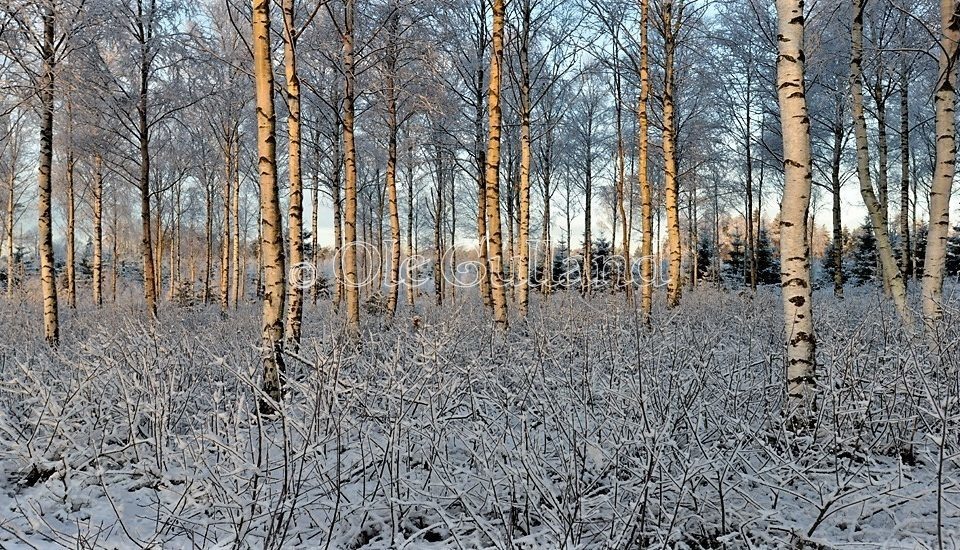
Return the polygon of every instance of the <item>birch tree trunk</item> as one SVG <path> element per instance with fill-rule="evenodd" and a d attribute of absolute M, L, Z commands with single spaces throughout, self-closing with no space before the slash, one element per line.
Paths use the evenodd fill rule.
<path fill-rule="evenodd" d="M 103 233 L 102 225 L 103 185 L 103 177 L 102 156 L 97 152 L 94 157 L 93 205 L 93 262 L 92 267 L 93 283 L 93 299 L 97 308 L 102 307 L 103 301 L 102 281 Z"/>
<path fill-rule="evenodd" d="M 390 317 L 394 315 L 397 307 L 399 291 L 399 274 L 401 250 L 401 233 L 398 204 L 396 178 L 397 167 L 398 129 L 396 75 L 398 64 L 399 7 L 392 3 L 392 12 L 387 23 L 386 72 L 386 83 L 385 90 L 387 107 L 388 137 L 386 176 L 386 186 L 391 236 L 391 260 L 387 312 Z"/>
<path fill-rule="evenodd" d="M 204 253 L 205 255 L 204 262 L 203 302 L 205 306 L 211 302 L 211 283 L 213 267 L 213 246 L 214 200 L 215 192 L 214 188 L 215 180 L 208 177 L 205 188 L 205 210 Z"/>
<path fill-rule="evenodd" d="M 502 118 L 500 101 L 505 15 L 505 0 L 493 0 L 492 50 L 490 64 L 490 74 L 488 96 L 488 108 L 489 122 L 485 177 L 486 197 L 486 227 L 489 237 L 488 253 L 489 257 L 489 275 L 494 317 L 497 326 L 504 330 L 507 325 L 507 308 L 504 281 L 500 211 L 499 186 L 500 147 Z"/>
<path fill-rule="evenodd" d="M 240 134 L 234 133 L 234 151 L 232 155 L 233 163 L 232 180 L 233 190 L 231 197 L 232 242 L 233 249 L 232 256 L 232 289 L 234 309 L 237 309 L 244 290 L 244 276 L 242 267 L 244 250 L 241 243 L 240 220 L 240 172 L 239 167 L 240 145 Z M 259 281 L 260 272 L 258 262 L 258 276 L 257 293 L 260 287 Z"/>
<path fill-rule="evenodd" d="M 289 262 L 292 270 L 302 270 L 303 256 L 303 191 L 301 157 L 301 130 L 300 83 L 298 73 L 296 53 L 296 44 L 298 33 L 295 23 L 295 0 L 282 0 L 284 56 L 287 104 L 289 199 L 288 213 L 289 219 Z M 288 288 L 285 335 L 288 344 L 295 351 L 299 348 L 303 310 L 303 292 L 302 279 L 291 272 L 291 283 Z"/>
<path fill-rule="evenodd" d="M 356 152 L 354 132 L 355 116 L 355 73 L 353 43 L 355 0 L 346 0 L 342 50 L 345 79 L 344 113 L 345 208 L 343 265 L 347 313 L 347 333 L 354 342 L 359 341 L 359 288 L 357 282 L 357 259 L 356 255 L 357 237 L 357 181 Z"/>
<path fill-rule="evenodd" d="M 647 326 L 651 324 L 653 280 L 654 274 L 652 188 L 648 173 L 648 140 L 649 128 L 648 107 L 650 88 L 648 61 L 648 36 L 649 0 L 640 0 L 641 19 L 640 64 L 640 89 L 637 108 L 638 114 L 638 134 L 637 141 L 638 153 L 637 168 L 641 205 L 641 306 L 642 318 Z"/>
<path fill-rule="evenodd" d="M 788 424 L 795 429 L 803 429 L 812 422 L 816 408 L 815 341 L 812 312 L 809 248 L 806 228 L 812 183 L 811 160 L 810 123 L 806 105 L 804 75 L 804 23 L 803 0 L 777 0 L 779 54 L 777 62 L 778 96 L 782 128 L 784 159 L 784 191 L 781 210 L 781 278 L 785 328 L 787 345 L 786 366 L 787 395 L 786 416 Z"/>
<path fill-rule="evenodd" d="M 911 239 L 910 208 L 910 155 L 909 138 L 910 134 L 909 119 L 909 85 L 907 77 L 907 68 L 901 66 L 900 85 L 900 138 L 901 170 L 900 207 L 900 227 L 901 239 L 900 243 L 901 271 L 905 284 L 913 275 L 913 255 Z"/>
<path fill-rule="evenodd" d="M 75 232 L 76 223 L 75 214 L 75 168 L 76 164 L 72 144 L 72 110 L 68 105 L 68 148 L 66 162 L 66 250 L 66 282 L 67 306 L 72 309 L 76 309 L 76 252 L 75 243 L 76 239 Z"/>
<path fill-rule="evenodd" d="M 11 169 L 8 177 L 7 216 L 5 222 L 5 236 L 7 259 L 7 296 L 12 298 L 14 287 L 14 271 L 15 265 L 14 256 L 15 252 L 14 247 L 15 207 L 16 175 L 11 162 Z"/>
<path fill-rule="evenodd" d="M 884 212 L 885 206 L 877 197 L 874 191 L 870 176 L 869 156 L 866 123 L 864 113 L 862 83 L 863 17 L 864 13 L 863 0 L 853 0 L 853 23 L 851 29 L 852 40 L 851 75 L 852 110 L 857 150 L 857 168 L 862 198 L 867 208 L 876 242 L 877 254 L 880 262 L 884 287 L 889 289 L 899 315 L 904 324 L 908 326 L 912 324 L 912 315 L 907 307 L 906 291 L 899 268 L 894 257 Z"/>
<path fill-rule="evenodd" d="M 624 281 L 626 292 L 626 299 L 628 303 L 633 304 L 633 285 L 630 255 L 630 229 L 628 221 L 625 196 L 626 192 L 626 175 L 625 150 L 622 115 L 623 105 L 619 51 L 615 45 L 614 74 L 614 91 L 617 143 L 617 166 L 616 187 L 617 203 L 616 208 L 619 214 L 623 239 L 622 254 L 624 262 Z M 616 230 L 616 221 L 613 225 L 615 236 Z"/>
<path fill-rule="evenodd" d="M 672 0 L 665 0 L 662 9 L 662 19 L 664 38 L 664 48 L 663 129 L 665 207 L 667 215 L 668 231 L 669 277 L 667 289 L 667 306 L 671 308 L 679 305 L 682 291 L 681 280 L 681 267 L 682 255 L 679 214 L 677 156 L 676 152 L 675 135 L 676 126 L 673 94 L 674 80 L 674 62 L 676 43 Z"/>
<path fill-rule="evenodd" d="M 745 218 L 746 224 L 747 256 L 747 270 L 750 288 L 755 291 L 757 286 L 756 240 L 753 213 L 754 186 L 753 181 L 753 160 L 752 143 L 753 139 L 752 120 L 752 81 L 753 69 L 752 65 L 753 59 L 751 54 L 748 58 L 748 65 L 746 73 L 745 96 L 746 105 L 745 120 L 746 184 L 746 214 Z"/>
<path fill-rule="evenodd" d="M 581 291 L 585 296 L 592 292 L 592 207 L 593 165 L 593 135 L 594 111 L 591 107 L 587 116 L 587 124 L 585 150 L 584 208 L 583 259 L 583 267 Z"/>
<path fill-rule="evenodd" d="M 42 67 L 40 97 L 41 106 L 40 121 L 40 141 L 38 187 L 38 223 L 41 276 L 41 285 L 43 301 L 44 332 L 45 338 L 49 345 L 55 346 L 59 344 L 59 328 L 56 278 L 53 249 L 51 209 L 53 131 L 54 117 L 54 75 L 55 65 L 54 36 L 55 28 L 54 13 L 51 4 L 44 4 L 43 13 L 44 36 L 41 50 L 42 58 Z"/>
<path fill-rule="evenodd" d="M 833 145 L 831 169 L 832 213 L 833 237 L 833 253 L 834 272 L 833 276 L 834 288 L 834 294 L 839 300 L 844 298 L 843 243 L 841 192 L 841 182 L 840 175 L 843 147 L 843 117 L 839 116 L 842 112 L 842 101 L 838 100 L 837 105 L 838 115 L 834 122 L 833 133 Z"/>
<path fill-rule="evenodd" d="M 320 165 L 319 144 L 317 139 L 315 149 L 316 157 L 315 166 L 313 174 L 313 184 L 311 200 L 312 207 L 311 234 L 312 244 L 311 249 L 312 251 L 311 260 L 314 272 L 319 278 L 321 263 L 321 253 L 318 234 L 319 226 L 319 198 L 320 176 Z M 312 302 L 315 306 L 318 299 L 319 287 L 315 280 L 311 286 L 311 294 Z"/>
<path fill-rule="evenodd" d="M 252 20 L 254 69 L 257 111 L 261 224 L 262 236 L 261 245 L 265 273 L 264 296 L 262 312 L 262 357 L 264 370 L 263 389 L 269 400 L 261 400 L 260 407 L 264 413 L 273 413 L 282 398 L 283 372 L 284 327 L 283 320 L 285 293 L 285 265 L 282 221 L 277 180 L 274 101 L 273 96 L 274 82 L 271 59 L 270 36 L 270 0 L 253 0 L 253 16 Z"/>
<path fill-rule="evenodd" d="M 155 296 L 159 300 L 162 294 L 162 286 L 163 262 L 165 250 L 164 245 L 164 227 L 163 220 L 164 216 L 163 203 L 163 183 L 162 176 L 157 182 L 157 188 L 162 191 L 156 194 L 156 202 L 155 217 L 157 221 L 154 241 L 155 245 L 153 257 L 154 257 L 154 270 L 156 274 L 155 281 Z"/>
<path fill-rule="evenodd" d="M 492 295 L 490 287 L 489 246 L 489 237 L 487 227 L 486 198 L 486 152 L 484 148 L 482 94 L 478 92 L 475 126 L 476 135 L 475 148 L 475 161 L 477 165 L 478 187 L 477 231 L 479 244 L 478 251 L 480 266 L 480 271 L 478 275 L 480 282 L 480 291 L 484 305 L 492 311 L 493 307 Z M 481 68 L 478 72 L 478 77 L 481 83 L 484 75 Z"/>
<path fill-rule="evenodd" d="M 139 71 L 139 94 L 137 106 L 140 165 L 139 184 L 141 207 L 141 251 L 143 258 L 143 280 L 147 314 L 151 319 L 155 319 L 157 315 L 158 278 L 153 249 L 150 172 L 151 166 L 150 143 L 150 128 L 147 117 L 150 68 L 150 60 L 147 56 L 147 47 L 142 41 Z M 141 41 L 152 40 L 152 25 L 140 30 Z M 142 22 L 145 18 L 140 16 L 137 20 Z"/>
<path fill-rule="evenodd" d="M 414 274 L 410 272 L 410 267 L 412 266 L 414 253 L 414 239 L 413 235 L 414 215 L 414 192 L 413 169 L 414 165 L 413 142 L 408 143 L 407 188 L 407 257 L 408 259 L 406 276 L 408 281 L 407 289 L 407 302 L 409 306 L 413 307 L 415 303 L 415 290 L 413 278 Z"/>
<path fill-rule="evenodd" d="M 522 319 L 526 317 L 529 305 L 530 255 L 529 239 L 530 235 L 530 194 L 531 146 L 531 92 L 529 56 L 529 48 L 531 21 L 531 0 L 522 0 L 521 12 L 522 24 L 519 40 L 520 84 L 520 145 L 519 206 L 519 240 L 518 244 L 519 264 L 517 268 L 517 291 L 518 311 Z"/>
<path fill-rule="evenodd" d="M 112 204 L 111 231 L 111 253 L 112 257 L 111 264 L 111 289 L 112 303 L 116 303 L 117 298 L 119 271 L 119 251 L 118 212 L 116 195 L 114 193 L 114 198 Z"/>
<path fill-rule="evenodd" d="M 541 291 L 544 295 L 548 295 L 552 292 L 553 280 L 553 257 L 551 241 L 551 211 L 552 185 L 552 154 L 554 138 L 554 122 L 551 118 L 545 122 L 547 127 L 545 132 L 544 141 L 542 184 L 543 215 L 541 244 L 544 250 L 541 281 Z"/>
<path fill-rule="evenodd" d="M 344 299 L 343 255 L 345 251 L 343 247 L 343 217 L 342 208 L 343 204 L 341 196 L 340 177 L 340 171 L 338 168 L 335 172 L 332 184 L 332 193 L 334 236 L 334 257 L 338 260 L 334 262 L 334 307 L 339 310 L 341 304 Z M 343 151 L 338 151 L 341 155 Z"/>
<path fill-rule="evenodd" d="M 232 155 L 233 147 L 233 133 L 227 133 L 226 144 L 224 149 L 225 171 L 225 177 L 223 187 L 223 222 L 221 242 L 220 290 L 221 313 L 225 315 L 230 305 L 231 228 L 233 173 L 233 159 Z"/>
<path fill-rule="evenodd" d="M 926 328 L 933 332 L 942 316 L 942 292 L 949 225 L 949 205 L 956 160 L 956 129 L 955 116 L 957 75 L 955 66 L 960 38 L 960 3 L 956 0 L 940 0 L 941 36 L 940 40 L 939 75 L 935 91 L 935 119 L 936 133 L 935 166 L 930 193 L 930 222 L 923 268 L 922 293 L 922 309 Z"/>

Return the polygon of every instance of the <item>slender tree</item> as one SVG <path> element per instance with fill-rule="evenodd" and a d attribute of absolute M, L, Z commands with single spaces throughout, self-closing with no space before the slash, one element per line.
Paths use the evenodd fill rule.
<path fill-rule="evenodd" d="M 664 0 L 661 9 L 661 26 L 664 42 L 663 125 L 664 186 L 668 231 L 669 274 L 667 290 L 667 307 L 675 307 L 679 305 L 682 291 L 681 279 L 681 265 L 682 255 L 679 212 L 679 190 L 676 143 L 676 119 L 674 99 L 674 65 L 677 45 L 676 28 L 676 20 L 682 20 L 684 4 L 680 3 L 675 17 L 672 0 Z"/>
<path fill-rule="evenodd" d="M 956 63 L 960 42 L 960 0 L 940 0 L 940 17 L 941 27 L 939 65 L 939 73 L 934 95 L 936 137 L 934 174 L 930 190 L 930 221 L 923 267 L 922 294 L 922 304 L 925 327 L 931 331 L 935 329 L 942 316 L 942 292 L 949 227 L 949 206 L 956 161 Z"/>
<path fill-rule="evenodd" d="M 519 0 L 520 4 L 519 51 L 519 63 L 520 67 L 519 84 L 520 145 L 519 202 L 519 263 L 517 267 L 516 295 L 520 317 L 526 317 L 529 305 L 530 259 L 530 180 L 532 155 L 531 122 L 532 103 L 531 96 L 531 77 L 529 53 L 531 38 L 531 25 L 532 5 L 531 0 Z"/>
<path fill-rule="evenodd" d="M 648 171 L 648 153 L 649 125 L 648 108 L 650 89 L 648 61 L 648 40 L 649 0 L 640 0 L 640 48 L 639 71 L 640 87 L 637 105 L 638 126 L 637 147 L 637 163 L 638 185 L 640 189 L 641 213 L 641 310 L 643 318 L 648 327 L 651 321 L 654 268 L 653 249 L 653 228 L 652 187 Z"/>
<path fill-rule="evenodd" d="M 804 21 L 803 0 L 777 0 L 778 34 L 777 84 L 782 129 L 784 178 L 784 191 L 780 214 L 781 276 L 784 322 L 787 344 L 786 364 L 787 400 L 787 419 L 794 428 L 804 428 L 812 420 L 816 405 L 815 352 L 815 339 L 813 323 L 809 244 L 806 230 L 812 183 L 810 125 L 806 104 L 804 74 Z"/>
<path fill-rule="evenodd" d="M 387 39 L 384 62 L 385 82 L 385 93 L 387 115 L 388 137 L 386 176 L 386 190 L 388 202 L 391 237 L 391 255 L 389 288 L 387 304 L 388 315 L 394 315 L 398 303 L 401 248 L 401 233 L 396 183 L 398 138 L 397 73 L 399 62 L 400 14 L 398 5 L 392 0 L 386 25 Z"/>
<path fill-rule="evenodd" d="M 93 285 L 93 297 L 96 307 L 102 307 L 103 301 L 102 281 L 103 235 L 102 223 L 103 211 L 103 162 L 101 153 L 94 153 L 93 195 L 93 261 L 92 265 Z"/>
<path fill-rule="evenodd" d="M 342 31 L 342 45 L 343 67 L 345 79 L 343 115 L 343 131 L 345 178 L 344 238 L 342 259 L 347 312 L 347 332 L 354 341 L 359 341 L 359 288 L 357 274 L 357 170 L 355 135 L 355 90 L 356 74 L 354 48 L 354 20 L 355 0 L 345 0 L 344 21 Z"/>
<path fill-rule="evenodd" d="M 40 108 L 40 133 L 38 226 L 40 246 L 41 287 L 43 300 L 44 333 L 46 341 L 55 347 L 59 342 L 59 317 L 53 247 L 51 209 L 53 138 L 55 101 L 54 97 L 55 83 L 55 13 L 51 4 L 45 2 L 42 9 L 42 19 L 43 31 L 40 49 L 42 65 L 39 90 Z"/>
<path fill-rule="evenodd" d="M 269 413 L 273 411 L 282 398 L 284 363 L 284 325 L 283 320 L 285 293 L 285 263 L 281 212 L 277 179 L 275 117 L 273 93 L 274 81 L 271 59 L 270 32 L 270 0 L 253 0 L 252 32 L 254 36 L 252 42 L 257 113 L 261 225 L 262 238 L 260 244 L 263 256 L 264 274 L 264 295 L 262 312 L 263 390 L 269 400 L 261 400 L 261 411 Z"/>
<path fill-rule="evenodd" d="M 499 182 L 501 129 L 502 119 L 500 99 L 501 91 L 501 79 L 504 45 L 505 0 L 493 0 L 492 46 L 488 94 L 488 108 L 489 124 L 486 157 L 485 186 L 486 227 L 488 236 L 489 276 L 494 318 L 498 327 L 504 328 L 508 325 L 502 254 Z"/>
<path fill-rule="evenodd" d="M 857 163 L 861 194 L 868 211 L 877 245 L 877 253 L 881 266 L 884 287 L 889 290 L 897 310 L 903 322 L 908 325 L 912 324 L 912 316 L 907 304 L 906 289 L 891 246 L 887 224 L 886 206 L 877 196 L 871 183 L 868 144 L 863 102 L 863 74 L 862 67 L 864 0 L 853 0 L 853 20 L 851 28 L 852 43 L 851 68 L 851 83 L 852 109 L 857 152 Z M 881 172 L 885 171 L 885 167 L 881 167 Z"/>
<path fill-rule="evenodd" d="M 301 100 L 300 81 L 297 64 L 297 39 L 300 32 L 295 23 L 296 7 L 296 0 L 282 0 L 284 56 L 287 107 L 289 200 L 288 214 L 289 234 L 289 261 L 292 269 L 302 269 L 304 250 L 302 231 L 303 225 L 303 186 L 301 164 Z M 291 283 L 288 288 L 285 335 L 291 348 L 296 351 L 300 344 L 303 309 L 303 285 L 291 275 Z"/>

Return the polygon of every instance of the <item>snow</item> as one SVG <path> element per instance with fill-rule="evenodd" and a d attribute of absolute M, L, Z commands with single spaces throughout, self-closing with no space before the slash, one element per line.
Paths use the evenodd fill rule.
<path fill-rule="evenodd" d="M 302 349 L 288 363 L 289 387 L 280 416 L 270 419 L 258 415 L 258 306 L 249 303 L 222 320 L 217 306 L 161 309 L 161 323 L 153 327 L 137 314 L 136 304 L 63 310 L 62 345 L 55 351 L 43 345 L 36 305 L 8 299 L 0 313 L 0 547 L 193 548 L 782 548 L 879 548 L 960 547 L 960 459 L 957 301 L 951 296 L 939 349 L 903 332 L 876 289 L 848 289 L 844 303 L 823 292 L 815 294 L 821 416 L 814 434 L 796 435 L 782 428 L 783 373 L 779 298 L 770 290 L 740 294 L 703 290 L 689 294 L 676 312 L 657 311 L 653 330 L 642 328 L 621 295 L 592 297 L 562 294 L 534 301 L 530 319 L 499 335 L 473 296 L 440 308 L 424 302 L 391 322 L 367 315 L 362 347 L 352 348 L 343 336 L 341 321 L 328 302 L 307 308 Z"/>

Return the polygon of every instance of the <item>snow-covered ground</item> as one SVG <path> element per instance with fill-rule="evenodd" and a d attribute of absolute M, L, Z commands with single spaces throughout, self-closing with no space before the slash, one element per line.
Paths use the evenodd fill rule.
<path fill-rule="evenodd" d="M 269 420 L 258 415 L 258 307 L 249 304 L 222 320 L 218 308 L 162 308 L 160 325 L 144 324 L 135 301 L 98 310 L 63 311 L 63 344 L 54 352 L 43 345 L 36 305 L 5 301 L 0 308 L 0 548 L 229 548 L 784 548 L 960 548 L 960 374 L 960 313 L 952 296 L 938 351 L 903 332 L 875 289 L 850 289 L 844 303 L 823 292 L 816 295 L 821 416 L 815 437 L 794 435 L 781 427 L 783 386 L 780 303 L 772 290 L 756 295 L 702 291 L 688 295 L 679 311 L 659 311 L 652 331 L 643 328 L 618 295 L 584 300 L 574 294 L 536 300 L 528 324 L 515 321 L 507 334 L 496 334 L 481 306 L 472 298 L 438 309 L 422 300 L 414 323 L 406 312 L 391 324 L 367 314 L 362 348 L 352 349 L 341 336 L 342 323 L 327 303 L 307 307 L 303 347 L 288 363 L 289 389 L 281 416 Z"/>

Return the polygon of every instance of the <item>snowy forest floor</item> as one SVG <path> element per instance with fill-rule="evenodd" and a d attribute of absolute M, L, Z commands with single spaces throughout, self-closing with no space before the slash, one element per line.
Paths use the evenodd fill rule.
<path fill-rule="evenodd" d="M 515 320 L 506 334 L 497 334 L 475 297 L 437 309 L 426 296 L 416 307 L 417 323 L 406 309 L 393 323 L 365 314 L 363 346 L 354 350 L 342 339 L 342 322 L 327 302 L 306 309 L 302 350 L 288 361 L 289 389 L 280 417 L 270 420 L 257 414 L 259 307 L 250 303 L 221 320 L 218 306 L 162 309 L 159 325 L 147 325 L 134 298 L 98 311 L 87 305 L 63 311 L 62 344 L 56 351 L 44 346 L 36 304 L 5 300 L 0 309 L 0 548 L 250 547 L 255 548 L 869 548 L 960 548 L 960 381 L 960 313 L 956 287 L 947 287 L 949 303 L 938 350 L 904 333 L 876 289 L 851 289 L 842 303 L 826 291 L 815 294 L 821 412 L 815 437 L 794 435 L 782 428 L 783 375 L 781 306 L 774 290 L 746 293 L 694 292 L 673 312 L 657 311 L 653 330 L 643 329 L 621 295 L 584 299 L 573 293 L 535 299 L 528 324 Z"/>

